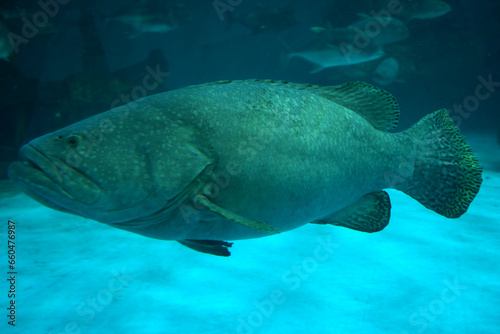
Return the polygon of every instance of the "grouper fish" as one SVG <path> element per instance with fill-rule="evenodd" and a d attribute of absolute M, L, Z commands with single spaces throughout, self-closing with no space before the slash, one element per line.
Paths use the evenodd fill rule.
<path fill-rule="evenodd" d="M 9 176 L 29 195 L 48 207 L 89 218 L 108 225 L 152 238 L 177 241 L 197 251 L 227 257 L 232 240 L 262 237 L 294 229 L 308 223 L 336 225 L 364 232 L 378 232 L 388 224 L 390 215 L 390 199 L 384 188 L 395 188 L 414 198 L 427 208 L 449 218 L 457 218 L 464 214 L 480 188 L 482 168 L 445 109 L 431 113 L 409 129 L 396 133 L 387 132 L 397 127 L 399 111 L 397 101 L 387 92 L 365 83 L 357 82 L 328 87 L 263 80 L 223 81 L 193 86 L 149 96 L 89 118 L 31 141 L 20 149 L 20 159 L 9 166 Z"/>

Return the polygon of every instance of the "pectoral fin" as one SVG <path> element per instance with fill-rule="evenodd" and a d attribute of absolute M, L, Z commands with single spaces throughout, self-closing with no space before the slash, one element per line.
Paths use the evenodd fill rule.
<path fill-rule="evenodd" d="M 316 224 L 327 224 L 344 227 L 359 231 L 371 233 L 380 231 L 388 225 L 390 217 L 390 210 L 391 206 L 388 194 L 384 191 L 380 191 L 366 194 L 353 204 L 323 219 L 313 222 Z"/>
<path fill-rule="evenodd" d="M 233 243 L 223 241 L 215 240 L 201 240 L 187 239 L 178 241 L 179 243 L 196 251 L 213 255 L 226 257 L 230 256 L 230 252 L 229 252 L 228 248 L 232 246 Z"/>
<path fill-rule="evenodd" d="M 218 206 L 210 201 L 208 198 L 202 195 L 197 195 L 193 198 L 194 202 L 204 207 L 213 213 L 226 219 L 242 225 L 249 228 L 260 231 L 264 232 L 275 233 L 279 233 L 279 231 L 273 227 L 267 224 L 254 220 L 243 217 L 236 214 Z"/>

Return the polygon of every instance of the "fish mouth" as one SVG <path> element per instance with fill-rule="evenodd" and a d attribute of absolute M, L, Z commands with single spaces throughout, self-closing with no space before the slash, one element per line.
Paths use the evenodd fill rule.
<path fill-rule="evenodd" d="M 72 211 L 67 208 L 75 206 L 75 202 L 82 204 L 91 204 L 97 201 L 100 195 L 101 190 L 99 186 L 80 171 L 63 160 L 53 155 L 48 155 L 37 149 L 32 144 L 26 144 L 19 150 L 19 161 L 14 162 L 9 166 L 8 173 L 9 177 L 21 186 L 26 193 L 43 204 L 61 211 Z"/>

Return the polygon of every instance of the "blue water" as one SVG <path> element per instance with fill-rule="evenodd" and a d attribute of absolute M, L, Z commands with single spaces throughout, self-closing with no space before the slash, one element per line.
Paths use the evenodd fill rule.
<path fill-rule="evenodd" d="M 1 20 L 11 32 L 24 37 L 26 20 L 33 22 L 34 14 L 46 12 L 51 29 L 35 33 L 19 46 L 8 61 L 1 60 L 0 177 L 4 177 L 7 164 L 15 159 L 18 147 L 28 140 L 123 102 L 123 92 L 136 97 L 153 92 L 143 78 L 154 77 L 160 90 L 170 90 L 189 85 L 225 79 L 262 78 L 333 86 L 351 80 L 376 84 L 373 73 L 382 60 L 392 56 L 400 64 L 397 79 L 382 87 L 396 96 L 401 106 L 400 131 L 438 108 L 448 108 L 484 167 L 482 188 L 466 214 L 456 221 L 441 217 L 400 192 L 389 190 L 392 206 L 390 225 L 380 233 L 367 234 L 332 226 L 308 225 L 282 234 L 259 239 L 235 241 L 229 259 L 198 253 L 175 242 L 154 240 L 46 208 L 20 192 L 10 180 L 0 180 L 0 264 L 0 320 L 0 333 L 58 334 L 115 333 L 192 333 L 243 334 L 296 333 L 383 334 L 458 333 L 491 334 L 500 333 L 500 224 L 500 148 L 497 137 L 500 127 L 499 62 L 500 5 L 494 1 L 445 0 L 454 9 L 445 15 L 431 19 L 404 21 L 410 33 L 408 39 L 384 46 L 385 56 L 369 63 L 327 69 L 316 74 L 308 73 L 314 66 L 305 60 L 286 57 L 289 52 L 300 49 L 315 36 L 310 27 L 344 27 L 356 20 L 356 14 L 387 9 L 387 0 L 333 1 L 265 1 L 266 6 L 291 8 L 297 23 L 271 31 L 254 33 L 238 21 L 262 1 L 219 1 L 229 9 L 221 13 L 210 0 L 168 1 L 188 10 L 175 29 L 162 33 L 149 32 L 133 37 L 130 25 L 106 19 L 133 3 L 139 12 L 141 5 L 132 1 L 87 2 L 94 23 L 81 24 L 83 0 L 50 2 L 54 16 L 38 3 L 25 1 L 0 4 Z M 15 269 L 8 269 L 8 256 L 9 220 L 15 222 Z M 15 270 L 15 327 L 8 324 L 11 283 L 9 271 Z M 105 90 L 116 84 L 106 74 L 129 80 L 122 91 Z M 149 69 L 144 62 L 153 50 L 160 50 Z M 95 31 L 94 41 L 81 33 Z M 403 7 L 410 8 L 413 1 L 400 1 Z M 93 74 L 89 84 L 82 74 Z M 6 12 L 20 15 L 8 18 Z"/>

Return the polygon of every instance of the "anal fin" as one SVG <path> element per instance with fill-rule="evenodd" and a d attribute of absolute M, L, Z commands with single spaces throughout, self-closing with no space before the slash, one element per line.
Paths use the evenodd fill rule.
<path fill-rule="evenodd" d="M 186 239 L 184 240 L 178 240 L 179 243 L 196 251 L 213 255 L 226 257 L 230 256 L 230 252 L 229 252 L 228 248 L 232 246 L 233 243 L 223 241 L 215 240 L 202 240 Z"/>
<path fill-rule="evenodd" d="M 325 218 L 312 222 L 316 224 L 327 224 L 344 227 L 359 231 L 371 233 L 380 231 L 386 227 L 389 223 L 391 206 L 388 194 L 384 191 L 379 191 L 367 194 L 362 197 L 356 202 L 345 208 Z"/>

